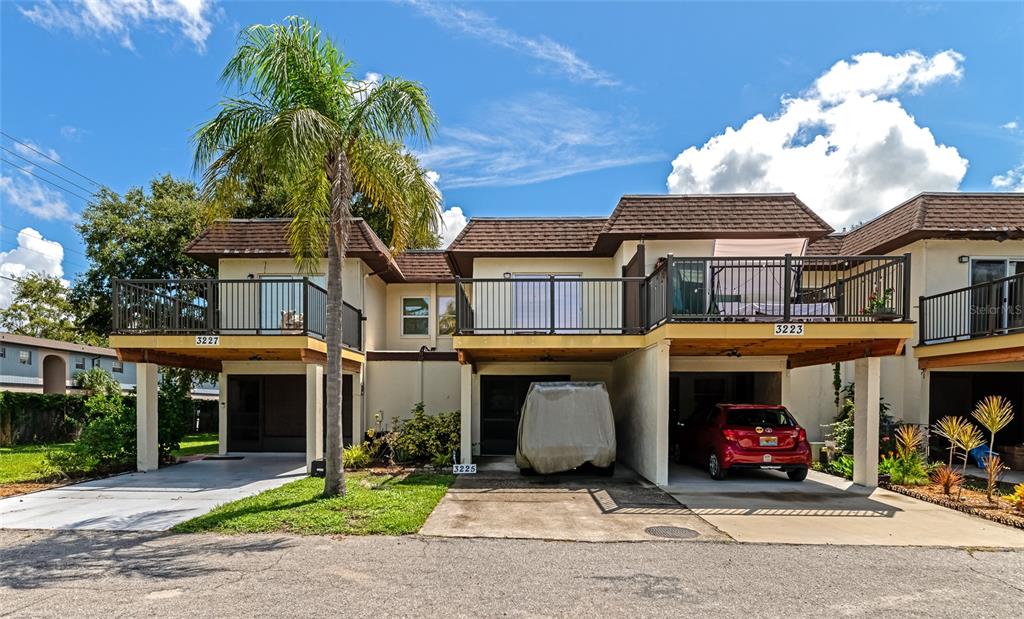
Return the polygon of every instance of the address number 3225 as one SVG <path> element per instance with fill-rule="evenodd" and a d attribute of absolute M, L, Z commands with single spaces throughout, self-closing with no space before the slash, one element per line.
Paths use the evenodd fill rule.
<path fill-rule="evenodd" d="M 804 335 L 804 324 L 800 323 L 776 323 L 774 326 L 774 336 L 800 336 Z"/>

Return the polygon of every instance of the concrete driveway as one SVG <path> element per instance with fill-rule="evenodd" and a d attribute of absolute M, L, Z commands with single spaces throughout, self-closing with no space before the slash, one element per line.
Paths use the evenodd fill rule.
<path fill-rule="evenodd" d="M 0 528 L 19 529 L 81 529 L 135 531 L 161 531 L 211 510 L 215 506 L 279 486 L 305 475 L 305 462 L 303 454 L 245 454 L 241 460 L 200 460 L 166 467 L 154 472 L 127 474 L 0 500 Z"/>
<path fill-rule="evenodd" d="M 618 465 L 615 477 L 609 478 L 576 474 L 523 477 L 509 460 L 484 461 L 478 465 L 478 474 L 461 476 L 449 490 L 421 529 L 419 534 L 431 536 L 536 539 L 601 542 L 666 539 L 651 533 L 666 531 L 683 539 L 704 540 L 729 540 L 727 537 L 658 488 L 638 478 L 633 472 Z"/>
<path fill-rule="evenodd" d="M 705 471 L 688 466 L 670 465 L 669 485 L 664 489 L 694 513 L 737 541 L 771 543 L 976 547 L 1024 548 L 1024 531 L 969 515 L 882 489 L 868 491 L 840 478 L 811 471 L 804 482 L 792 482 L 782 473 L 774 471 L 732 472 L 726 480 L 713 481 Z"/>

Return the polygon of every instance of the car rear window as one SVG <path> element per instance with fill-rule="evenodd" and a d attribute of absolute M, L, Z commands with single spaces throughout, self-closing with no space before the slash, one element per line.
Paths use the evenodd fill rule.
<path fill-rule="evenodd" d="M 795 425 L 793 420 L 785 411 L 774 409 L 734 409 L 727 411 L 726 423 L 730 426 L 747 426 L 751 427 L 764 426 L 791 426 Z"/>

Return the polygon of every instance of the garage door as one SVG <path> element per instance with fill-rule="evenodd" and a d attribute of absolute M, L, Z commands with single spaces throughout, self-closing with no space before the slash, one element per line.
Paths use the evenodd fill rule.
<path fill-rule="evenodd" d="M 571 377 L 550 375 L 536 376 L 481 376 L 481 396 L 480 447 L 482 455 L 511 455 L 515 453 L 520 412 L 531 382 L 569 381 Z"/>

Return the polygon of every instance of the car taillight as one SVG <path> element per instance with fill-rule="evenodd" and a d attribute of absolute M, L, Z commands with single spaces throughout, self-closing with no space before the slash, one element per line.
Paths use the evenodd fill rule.
<path fill-rule="evenodd" d="M 727 428 L 723 428 L 722 433 L 723 437 L 728 441 L 737 441 L 737 435 L 735 430 Z"/>
<path fill-rule="evenodd" d="M 799 427 L 797 437 L 798 443 L 806 442 L 807 441 L 807 437 L 805 429 Z"/>

